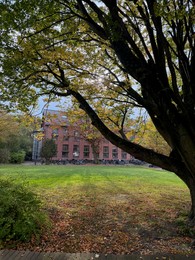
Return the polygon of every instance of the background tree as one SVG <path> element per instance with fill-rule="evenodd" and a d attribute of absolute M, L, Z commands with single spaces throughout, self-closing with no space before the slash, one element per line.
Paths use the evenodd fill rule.
<path fill-rule="evenodd" d="M 147 147 L 155 151 L 156 152 L 161 153 L 168 156 L 170 154 L 171 150 L 171 149 L 156 129 L 154 125 L 150 119 L 145 122 L 142 122 L 139 128 L 137 129 L 140 129 L 136 131 L 135 140 L 137 142 L 145 147 Z"/>
<path fill-rule="evenodd" d="M 10 156 L 10 152 L 6 144 L 6 143 L 9 139 L 9 135 L 13 135 L 13 133 L 17 133 L 17 129 L 18 127 L 16 123 L 17 122 L 12 121 L 13 118 L 7 113 L 5 111 L 1 110 L 0 115 L 0 161 L 1 163 L 5 163 L 9 162 Z"/>
<path fill-rule="evenodd" d="M 54 157 L 55 156 L 57 151 L 57 147 L 54 140 L 52 139 L 47 139 L 43 141 L 42 149 L 41 150 L 41 154 L 40 154 L 42 158 L 44 158 L 46 162 L 46 164 L 50 164 L 52 157 Z"/>
<path fill-rule="evenodd" d="M 118 1 L 103 0 L 97 2 L 89 0 L 53 1 L 29 2 L 16 0 L 14 1 L 2 1 L 1 9 L 4 22 L 1 24 L 2 34 L 1 47 L 4 51 L 1 57 L 1 81 L 2 79 L 1 94 L 3 100 L 11 100 L 22 109 L 33 104 L 37 95 L 64 96 L 73 96 L 91 119 L 92 123 L 109 141 L 137 158 L 159 166 L 174 173 L 188 186 L 191 195 L 192 205 L 190 217 L 191 223 L 195 222 L 195 129 L 194 125 L 195 117 L 195 36 L 194 26 L 195 18 L 195 6 L 193 0 L 165 1 L 152 0 Z M 94 109 L 94 99 L 104 100 L 109 111 L 109 101 L 113 100 L 115 104 L 132 105 L 145 108 L 157 130 L 171 148 L 171 153 L 167 156 L 147 148 L 121 137 L 112 131 L 101 116 L 101 111 Z"/>
<path fill-rule="evenodd" d="M 12 114 L 7 113 L 5 110 L 1 110 L 0 115 L 0 131 L 1 135 L 0 138 L 0 162 L 3 163 L 11 162 L 14 163 L 19 163 L 23 162 L 26 157 L 26 160 L 31 160 L 32 156 L 32 132 L 33 128 L 32 123 L 32 118 L 28 116 Z"/>

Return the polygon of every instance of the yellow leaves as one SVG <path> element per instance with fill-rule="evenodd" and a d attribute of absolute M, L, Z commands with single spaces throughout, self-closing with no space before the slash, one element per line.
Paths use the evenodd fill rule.
<path fill-rule="evenodd" d="M 75 109 L 69 109 L 66 113 L 68 120 L 69 124 L 74 126 L 79 132 L 81 136 L 89 141 L 94 141 L 102 137 L 98 130 L 91 124 L 91 121 L 84 111 L 78 108 L 77 103 L 74 108 Z"/>
<path fill-rule="evenodd" d="M 18 125 L 15 121 L 13 117 L 13 116 L 10 115 L 3 111 L 0 111 L 0 142 L 2 142 L 6 141 L 6 140 L 10 134 L 16 134 L 18 131 Z"/>
<path fill-rule="evenodd" d="M 21 128 L 26 128 L 33 132 L 33 131 L 35 128 L 40 126 L 40 122 L 35 123 L 35 118 L 27 114 L 20 115 L 16 115 L 8 114 L 8 113 L 4 111 L 0 111 L 0 141 L 3 142 L 7 140 L 7 137 L 8 139 L 10 135 L 14 135 L 14 136 L 19 134 Z"/>
<path fill-rule="evenodd" d="M 39 141 L 43 140 L 44 138 L 44 133 L 40 131 L 39 133 L 38 130 L 36 134 L 34 134 L 34 138 L 38 140 Z"/>
<path fill-rule="evenodd" d="M 148 148 L 152 149 L 157 152 L 167 155 L 169 154 L 171 149 L 162 137 L 158 132 L 155 127 L 151 120 L 148 120 L 146 123 L 141 126 L 136 136 L 136 141 L 137 141 L 142 145 Z"/>
<path fill-rule="evenodd" d="M 15 118 L 15 122 L 19 125 L 20 129 L 21 127 L 23 128 L 28 129 L 28 131 L 32 133 L 36 130 L 40 128 L 41 122 L 41 118 L 35 117 L 26 113 L 22 113 L 24 114 L 20 114 L 14 117 Z"/>
<path fill-rule="evenodd" d="M 143 4 L 143 0 L 139 0 L 137 1 L 136 2 L 137 7 L 138 6 L 142 6 Z"/>
<path fill-rule="evenodd" d="M 176 1 L 159 1 L 158 3 L 154 3 L 154 7 L 155 15 L 158 16 L 164 17 L 166 21 L 171 21 L 175 19 L 179 20 L 183 20 L 185 18 L 191 13 L 193 18 L 193 14 L 192 14 L 194 7 L 188 3 L 190 2 L 188 1 L 183 1 L 183 3 L 178 5 L 174 2 Z"/>

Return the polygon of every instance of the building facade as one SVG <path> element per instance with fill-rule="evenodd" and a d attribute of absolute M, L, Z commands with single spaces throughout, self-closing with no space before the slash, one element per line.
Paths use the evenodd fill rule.
<path fill-rule="evenodd" d="M 72 125 L 69 123 L 67 118 L 62 112 L 53 110 L 44 110 L 43 115 L 42 127 L 43 137 L 43 141 L 38 141 L 39 145 L 35 144 L 39 147 L 39 152 L 34 151 L 34 154 L 36 154 L 38 159 L 40 159 L 40 144 L 44 143 L 44 139 L 54 139 L 57 146 L 57 151 L 56 155 L 52 159 L 52 161 L 59 162 L 72 162 L 77 161 L 94 162 L 96 156 L 100 162 L 110 163 L 115 162 L 113 163 L 128 162 L 133 157 L 112 144 L 101 135 L 98 142 L 98 149 L 96 149 L 98 154 L 94 154 L 94 149 L 92 149 L 92 144 L 82 136 L 79 130 L 78 126 Z"/>

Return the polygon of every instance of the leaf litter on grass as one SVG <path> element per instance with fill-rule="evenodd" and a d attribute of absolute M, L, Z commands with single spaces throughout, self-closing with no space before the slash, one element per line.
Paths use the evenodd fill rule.
<path fill-rule="evenodd" d="M 178 212 L 184 210 L 180 202 L 174 204 L 169 200 L 164 200 L 148 195 L 144 197 L 142 193 L 140 197 L 132 193 L 106 194 L 88 193 L 72 196 L 65 199 L 59 198 L 51 203 L 52 207 L 47 209 L 53 223 L 53 229 L 43 235 L 39 243 L 32 240 L 29 244 L 19 244 L 14 248 L 23 250 L 28 247 L 28 250 L 57 252 L 60 251 L 69 253 L 86 252 L 90 252 L 108 254 L 141 254 L 145 255 L 158 253 L 185 254 L 190 254 L 194 251 L 189 247 L 192 240 L 191 236 L 180 235 L 177 231 L 176 219 Z"/>
<path fill-rule="evenodd" d="M 43 199 L 45 207 L 52 221 L 53 225 L 49 232 L 43 234 L 39 242 L 33 239 L 27 244 L 17 243 L 4 246 L 11 246 L 15 249 L 24 250 L 27 248 L 34 251 L 57 252 L 61 251 L 69 253 L 90 252 L 108 254 L 142 254 L 144 255 L 157 253 L 186 254 L 194 253 L 190 245 L 193 238 L 185 232 L 178 232 L 178 226 L 177 219 L 183 212 L 187 212 L 189 208 L 189 198 L 184 188 L 174 184 L 170 186 L 163 185 L 159 186 L 158 179 L 154 176 L 156 182 L 152 183 L 146 184 L 143 177 L 138 178 L 139 173 L 129 176 L 121 175 L 121 177 L 104 173 L 96 180 L 87 172 L 86 178 L 82 178 L 77 181 L 61 184 L 58 187 L 52 186 L 48 189 L 47 185 L 36 190 Z M 113 172 L 114 171 L 110 166 L 108 170 Z M 169 175 L 165 175 L 170 179 Z"/>

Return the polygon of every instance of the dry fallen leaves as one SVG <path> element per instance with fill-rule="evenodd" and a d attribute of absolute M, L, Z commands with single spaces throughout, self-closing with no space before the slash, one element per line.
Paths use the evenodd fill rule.
<path fill-rule="evenodd" d="M 150 211 L 146 211 L 143 201 L 138 207 L 135 200 L 131 200 L 128 196 L 119 196 L 119 200 L 111 200 L 109 204 L 105 204 L 101 201 L 95 200 L 88 197 L 84 198 L 72 203 L 60 202 L 58 208 L 47 209 L 53 224 L 51 230 L 41 236 L 39 243 L 33 238 L 30 243 L 16 243 L 13 249 L 24 250 L 26 249 L 35 251 L 75 253 L 80 252 L 90 252 L 98 254 L 140 254 L 145 255 L 162 253 L 163 254 L 190 254 L 195 253 L 190 246 L 192 238 L 186 235 L 180 235 L 177 231 L 177 227 L 175 220 L 177 212 L 170 209 L 164 209 L 164 213 L 157 208 L 153 207 Z M 10 243 L 5 245 L 6 247 L 10 246 Z"/>

